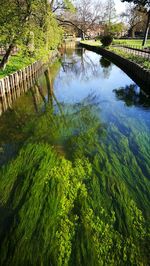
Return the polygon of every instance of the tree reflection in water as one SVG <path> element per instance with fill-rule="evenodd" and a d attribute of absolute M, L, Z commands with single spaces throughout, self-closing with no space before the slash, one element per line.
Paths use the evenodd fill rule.
<path fill-rule="evenodd" d="M 100 59 L 100 64 L 103 69 L 104 78 L 108 79 L 110 75 L 112 68 L 112 63 L 104 57 L 102 56 Z"/>
<path fill-rule="evenodd" d="M 61 63 L 63 71 L 69 75 L 74 75 L 80 80 L 89 80 L 93 77 L 98 77 L 101 75 L 99 66 L 97 62 L 93 59 L 91 57 L 88 50 L 82 49 L 78 48 L 80 49 L 72 50 L 72 54 L 71 55 L 71 50 L 69 56 L 66 53 L 62 58 Z"/>
<path fill-rule="evenodd" d="M 60 62 L 58 61 L 53 65 L 53 69 L 49 68 L 45 71 L 43 76 L 34 82 L 34 86 L 28 89 L 28 91 L 23 95 L 15 100 L 12 104 L 2 116 L 0 116 L 0 165 L 4 164 L 13 157 L 15 156 L 24 143 L 32 133 L 33 129 L 29 131 L 27 129 L 32 122 L 33 121 L 43 113 L 46 111 L 47 105 L 49 105 L 52 111 L 53 107 L 53 102 L 57 100 L 53 94 L 53 82 L 56 75 L 60 67 Z"/>
<path fill-rule="evenodd" d="M 122 87 L 118 89 L 114 89 L 113 91 L 115 94 L 117 99 L 125 102 L 126 106 L 130 107 L 131 106 L 142 107 L 148 109 L 150 108 L 150 97 L 148 96 L 140 90 L 140 89 L 136 84 L 132 84 L 124 87 Z"/>

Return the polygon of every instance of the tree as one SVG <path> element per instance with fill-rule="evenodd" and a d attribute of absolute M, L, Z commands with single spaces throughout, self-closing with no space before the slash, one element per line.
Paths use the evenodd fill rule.
<path fill-rule="evenodd" d="M 105 7 L 105 9 L 106 9 L 104 18 L 107 24 L 111 24 L 114 20 L 116 17 L 116 12 L 114 0 L 107 0 Z"/>
<path fill-rule="evenodd" d="M 68 10 L 66 11 L 69 11 L 74 12 L 75 10 L 75 8 L 73 4 L 70 0 L 51 0 L 50 5 L 51 11 L 54 12 L 60 13 L 60 12 Z"/>
<path fill-rule="evenodd" d="M 145 45 L 148 35 L 150 24 L 150 0 L 122 0 L 120 1 L 125 2 L 134 3 L 139 9 L 143 9 L 144 8 L 146 10 L 147 14 L 147 21 L 145 30 L 144 37 L 142 45 L 143 46 Z"/>
<path fill-rule="evenodd" d="M 106 34 L 110 35 L 114 37 L 116 37 L 120 36 L 124 28 L 124 24 L 120 22 L 121 23 L 111 23 L 106 25 L 105 28 L 106 28 L 105 30 Z"/>
<path fill-rule="evenodd" d="M 34 55 L 40 57 L 43 55 L 48 54 L 50 49 L 54 47 L 60 40 L 59 38 L 60 34 L 57 23 L 51 11 L 49 1 L 45 0 L 6 0 L 0 0 L 1 11 L 0 14 L 0 42 L 2 46 L 6 48 L 6 52 L 2 59 L 0 63 L 0 68 L 4 69 L 8 61 L 12 51 L 14 47 L 19 46 L 20 50 L 26 53 L 34 53 Z"/>
<path fill-rule="evenodd" d="M 82 32 L 83 38 L 84 40 L 84 36 L 87 34 L 87 30 L 91 29 L 93 26 L 93 24 L 97 23 L 101 20 L 102 14 L 102 6 L 101 2 L 97 2 L 93 3 L 89 0 L 83 0 L 79 2 L 77 6 L 77 15 L 78 25 L 80 28 Z"/>
<path fill-rule="evenodd" d="M 130 37 L 134 38 L 135 36 L 135 31 L 139 29 L 139 28 L 143 28 L 144 25 L 147 17 L 144 11 L 146 10 L 138 10 L 140 9 L 136 6 L 132 4 L 129 4 L 126 9 L 121 15 L 122 19 L 128 24 L 129 30 L 128 32 Z"/>
<path fill-rule="evenodd" d="M 83 39 L 86 37 L 84 36 L 88 36 L 88 32 L 89 30 L 93 30 L 95 26 L 99 25 L 99 24 L 103 19 L 104 10 L 104 6 L 100 1 L 96 1 L 92 2 L 89 0 L 78 0 L 80 1 L 75 1 L 74 6 L 75 4 L 76 12 L 72 14 L 71 14 L 64 12 L 64 14 L 62 14 L 61 19 L 59 16 L 58 20 L 61 21 L 62 24 L 71 25 L 77 29 Z"/>

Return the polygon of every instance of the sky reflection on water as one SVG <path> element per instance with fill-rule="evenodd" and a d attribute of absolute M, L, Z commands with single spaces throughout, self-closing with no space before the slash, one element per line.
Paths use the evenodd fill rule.
<path fill-rule="evenodd" d="M 81 102 L 90 95 L 94 96 L 92 98 L 93 104 L 99 103 L 101 110 L 101 114 L 105 121 L 109 122 L 109 118 L 112 113 L 115 113 L 116 116 L 122 114 L 127 117 L 132 116 L 137 119 L 144 119 L 149 125 L 150 121 L 149 111 L 150 105 L 150 98 L 142 93 L 137 85 L 120 69 L 112 63 L 107 60 L 99 55 L 90 51 L 84 50 L 82 51 L 79 57 L 75 52 L 69 58 L 65 55 L 62 59 L 62 66 L 54 82 L 54 86 L 55 94 L 57 98 L 60 103 L 69 104 L 81 103 Z"/>

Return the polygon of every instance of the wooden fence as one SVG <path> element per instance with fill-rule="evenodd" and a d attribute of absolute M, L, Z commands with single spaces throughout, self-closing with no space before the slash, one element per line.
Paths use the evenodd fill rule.
<path fill-rule="evenodd" d="M 37 61 L 32 64 L 28 66 L 21 70 L 17 71 L 14 73 L 1 79 L 0 80 L 0 115 L 9 108 L 11 107 L 13 102 L 24 93 L 33 86 L 37 78 L 45 71 L 48 66 L 47 65 L 42 63 L 42 61 Z M 51 54 L 50 61 L 52 63 L 56 57 L 56 55 L 59 53 L 55 52 Z"/>

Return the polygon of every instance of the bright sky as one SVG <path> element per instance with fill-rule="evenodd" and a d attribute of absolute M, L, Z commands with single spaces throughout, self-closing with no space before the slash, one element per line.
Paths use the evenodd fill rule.
<path fill-rule="evenodd" d="M 125 7 L 127 3 L 128 2 L 122 2 L 119 0 L 114 0 L 115 4 L 116 4 L 115 9 L 116 7 L 117 14 L 118 14 L 122 13 L 125 9 Z"/>

